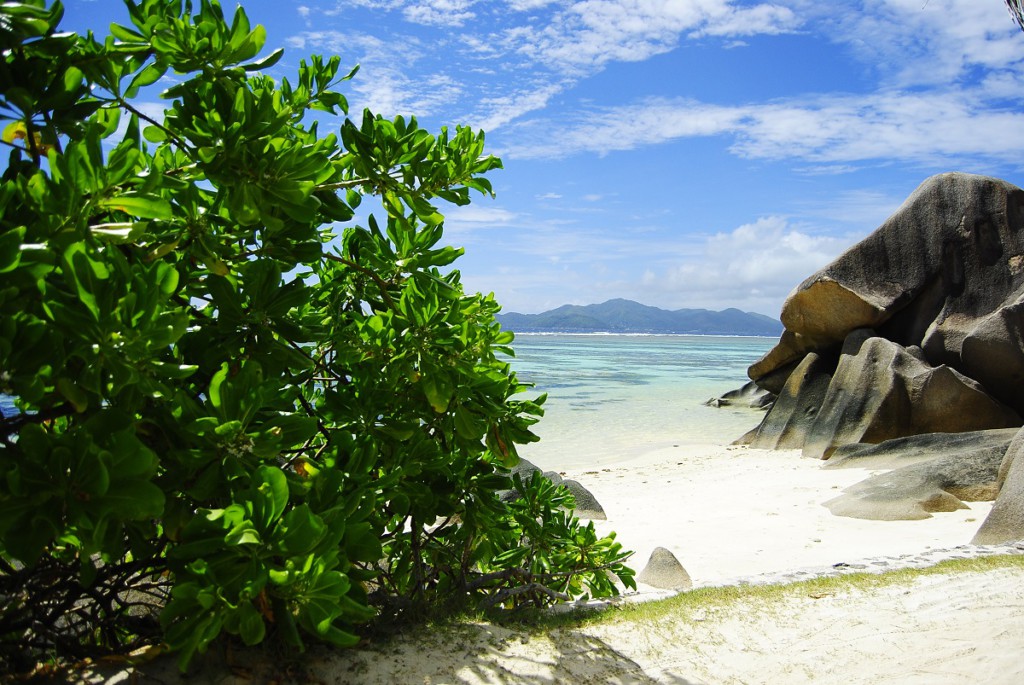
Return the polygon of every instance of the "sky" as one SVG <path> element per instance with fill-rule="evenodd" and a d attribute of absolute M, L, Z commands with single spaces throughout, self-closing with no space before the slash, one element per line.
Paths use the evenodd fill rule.
<path fill-rule="evenodd" d="M 243 0 L 248 17 L 268 30 L 267 50 L 285 47 L 285 58 L 269 72 L 273 77 L 291 76 L 304 56 L 338 54 L 344 66 L 361 66 L 357 76 L 343 88 L 356 117 L 364 107 L 384 116 L 414 115 L 428 131 L 462 124 L 485 130 L 489 151 L 503 159 L 504 169 L 489 174 L 497 197 L 477 195 L 468 207 L 442 206 L 448 243 L 465 247 L 467 254 L 455 263 L 468 291 L 493 292 L 506 311 L 535 313 L 566 304 L 590 304 L 620 297 L 667 309 L 732 307 L 777 317 L 789 291 L 880 225 L 924 179 L 936 173 L 959 171 L 995 176 L 1024 186 L 1024 35 L 999 0 L 504 0 Z M 129 23 L 118 0 L 66 0 L 65 29 L 105 32 L 110 22 Z"/>

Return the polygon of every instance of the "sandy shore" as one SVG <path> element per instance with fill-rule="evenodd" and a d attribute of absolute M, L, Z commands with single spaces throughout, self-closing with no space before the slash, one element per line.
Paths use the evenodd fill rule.
<path fill-rule="evenodd" d="M 712 683 L 1024 683 L 1024 569 L 1019 568 L 921 577 L 911 584 L 868 590 L 851 590 L 828 596 L 798 596 L 778 602 L 771 610 L 741 604 L 697 618 L 664 619 L 652 625 L 618 622 L 554 631 L 539 638 L 490 625 L 464 626 L 438 634 L 411 634 L 379 649 L 311 655 L 298 682 L 437 685 L 441 684 Z M 991 503 L 970 503 L 971 508 L 919 521 L 881 522 L 834 517 L 821 503 L 874 472 L 863 469 L 822 470 L 819 462 L 801 459 L 797 452 L 768 452 L 737 447 L 687 446 L 657 448 L 626 463 L 566 472 L 594 492 L 609 517 L 600 530 L 615 530 L 624 546 L 637 552 L 632 565 L 639 571 L 655 546 L 667 547 L 684 564 L 696 586 L 731 584 L 748 577 L 967 545 L 989 510 Z M 259 669 L 230 674 L 213 666 L 186 682 L 248 683 L 260 680 Z M 183 682 L 163 665 L 153 664 L 134 674 L 137 682 Z"/>
<path fill-rule="evenodd" d="M 737 578 L 854 561 L 870 557 L 898 555 L 968 544 L 991 508 L 991 502 L 971 502 L 968 509 L 938 514 L 927 520 L 882 522 L 833 516 L 822 503 L 879 471 L 861 468 L 821 469 L 822 461 L 802 458 L 798 451 L 765 451 L 736 446 L 684 446 L 661 448 L 619 465 L 591 470 L 583 469 L 566 472 L 593 492 L 609 517 L 597 525 L 602 532 L 616 531 L 619 542 L 636 553 L 632 563 L 639 572 L 656 545 L 670 549 L 688 571 L 696 587 L 729 583 Z"/>

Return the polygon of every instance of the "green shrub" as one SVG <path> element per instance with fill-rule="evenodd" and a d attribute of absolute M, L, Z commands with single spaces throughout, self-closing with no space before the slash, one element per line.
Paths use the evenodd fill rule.
<path fill-rule="evenodd" d="M 15 402 L 0 430 L 0 660 L 21 669 L 45 653 L 66 658 L 165 640 L 185 665 L 223 632 L 255 645 L 268 637 L 299 647 L 309 638 L 351 646 L 362 624 L 382 612 L 408 612 L 457 601 L 500 607 L 617 592 L 607 573 L 633 585 L 621 546 L 571 517 L 569 493 L 541 479 L 511 481 L 517 445 L 529 442 L 544 399 L 519 399 L 525 388 L 502 357 L 514 337 L 496 324 L 493 296 L 465 293 L 451 264 L 463 251 L 442 245 L 443 218 L 435 203 L 468 204 L 470 190 L 492 194 L 484 175 L 501 164 L 484 153 L 484 134 L 462 127 L 428 134 L 412 118 L 348 117 L 338 57 L 302 61 L 296 78 L 275 80 L 264 74 L 282 56 L 279 50 L 261 58 L 266 33 L 237 8 L 229 23 L 216 1 L 126 1 L 130 25 L 113 25 L 107 39 L 58 32 L 61 4 L 25 0 L 0 8 L 0 123 L 8 159 L 0 188 L 0 392 Z M 164 114 L 153 118 L 138 103 L 140 90 L 170 75 Z M 353 210 L 368 196 L 381 216 L 356 226 Z M 506 504 L 497 492 L 514 486 L 520 496 Z"/>

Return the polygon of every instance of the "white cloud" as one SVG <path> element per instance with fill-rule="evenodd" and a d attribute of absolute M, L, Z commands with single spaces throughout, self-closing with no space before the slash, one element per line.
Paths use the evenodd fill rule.
<path fill-rule="evenodd" d="M 508 154 L 517 157 L 560 157 L 582 151 L 600 154 L 694 137 L 726 135 L 734 137 L 733 152 L 750 158 L 801 159 L 817 164 L 816 173 L 839 173 L 851 169 L 851 163 L 892 158 L 931 165 L 973 155 L 1004 162 L 1018 162 L 1024 155 L 1024 120 L 1020 106 L 1024 72 L 1019 32 L 1000 3 L 957 0 L 921 4 L 920 0 L 870 0 L 865 3 L 839 2 L 826 5 L 805 0 L 741 7 L 718 0 L 684 3 L 637 0 L 592 0 L 573 4 L 532 39 L 524 38 L 520 49 L 542 62 L 592 71 L 613 60 L 643 59 L 674 47 L 686 29 L 692 36 L 766 34 L 793 30 L 804 21 L 815 20 L 815 30 L 823 30 L 885 76 L 890 86 L 871 94 L 835 94 L 757 104 L 723 105 L 687 100 L 647 100 L 638 104 L 585 112 L 553 135 L 551 122 L 535 122 L 546 136 L 524 141 Z M 990 71 L 979 86 L 959 87 L 953 83 L 978 68 Z M 937 90 L 920 88 L 942 84 Z"/>
<path fill-rule="evenodd" d="M 962 156 L 983 157 L 1010 162 L 1020 160 L 1024 149 L 1024 113 L 987 106 L 981 92 L 881 93 L 867 96 L 826 96 L 809 103 L 773 104 L 748 109 L 744 124 L 736 131 L 738 138 L 733 150 L 745 156 L 779 159 L 793 157 L 828 163 L 883 159 L 896 159 L 929 164 Z"/>
<path fill-rule="evenodd" d="M 360 7 L 383 11 L 400 11 L 405 20 L 411 23 L 429 26 L 448 27 L 458 27 L 475 18 L 475 14 L 471 9 L 480 0 L 348 0 L 344 3 L 338 2 L 340 10 L 345 4 Z"/>
<path fill-rule="evenodd" d="M 403 36 L 401 21 L 386 21 L 377 37 L 338 32 L 309 32 L 287 38 L 288 46 L 305 49 L 314 48 L 342 55 L 346 62 L 363 64 L 364 72 L 354 85 L 374 108 L 396 107 L 405 113 L 415 105 L 447 105 L 446 114 L 490 131 L 505 127 L 530 113 L 548 108 L 555 97 L 614 62 L 637 62 L 676 49 L 689 35 L 733 38 L 792 31 L 801 23 L 794 12 L 780 4 L 764 3 L 746 6 L 731 0 L 515 0 L 507 3 L 487 3 L 476 0 L 351 0 L 336 5 L 338 11 L 353 5 L 382 12 L 399 13 L 406 23 L 420 25 Z M 423 74 L 428 68 L 451 77 L 453 87 L 428 98 L 422 83 L 406 74 Z M 424 34 L 422 26 L 443 30 L 460 27 L 458 33 Z M 511 87 L 506 75 L 516 74 Z"/>
<path fill-rule="evenodd" d="M 898 192 L 892 192 L 896 189 L 883 190 L 862 188 L 843 190 L 834 195 L 823 197 L 810 198 L 798 203 L 802 216 L 815 220 L 823 219 L 830 225 L 846 225 L 858 233 L 865 234 L 879 226 L 900 207 L 911 188 L 900 188 Z"/>
<path fill-rule="evenodd" d="M 823 3 L 805 0 L 796 0 L 803 13 L 816 16 L 818 23 L 835 41 L 847 45 L 855 55 L 885 78 L 887 85 L 894 87 L 946 84 L 966 76 L 975 68 L 991 69 L 1021 62 L 1020 32 L 1010 19 L 1003 3 L 995 0 L 876 0 Z"/>
<path fill-rule="evenodd" d="M 732 152 L 748 158 L 798 159 L 827 165 L 833 172 L 850 163 L 881 159 L 896 159 L 929 165 L 969 156 L 1016 164 L 1024 157 L 1024 111 L 988 104 L 983 89 L 964 91 L 930 92 L 885 92 L 859 96 L 831 95 L 762 104 L 727 106 L 682 99 L 650 99 L 641 103 L 591 112 L 562 130 L 552 131 L 552 123 L 534 122 L 550 144 L 545 145 L 528 139 L 507 154 L 511 157 L 560 157 L 581 152 L 602 154 L 689 138 L 727 135 L 733 137 Z"/>
<path fill-rule="evenodd" d="M 724 303 L 743 309 L 777 314 L 784 299 L 795 286 L 834 259 L 854 241 L 849 238 L 815 235 L 792 225 L 783 217 L 769 216 L 741 226 L 730 232 L 716 234 L 707 239 L 701 254 L 684 259 L 661 271 L 649 269 L 642 280 L 652 294 L 650 298 L 673 303 L 674 307 L 713 306 L 708 303 Z"/>
<path fill-rule="evenodd" d="M 777 33 L 793 30 L 799 23 L 793 12 L 787 8 L 764 4 L 738 9 L 728 0 L 696 0 L 689 2 L 674 0 L 582 0 L 569 4 L 544 26 L 517 26 L 504 31 L 503 40 L 508 48 L 562 73 L 588 74 L 613 61 L 636 62 L 674 49 L 684 35 L 746 36 L 761 33 Z"/>
<path fill-rule="evenodd" d="M 402 115 L 429 116 L 443 110 L 459 100 L 463 92 L 463 85 L 454 76 L 440 72 L 416 72 L 417 65 L 429 56 L 430 50 L 418 38 L 408 37 L 399 42 L 384 40 L 378 37 L 364 34 L 335 31 L 309 31 L 287 39 L 291 46 L 318 50 L 341 55 L 343 63 L 360 65 L 359 75 L 349 84 L 349 98 L 352 110 L 357 112 L 365 107 L 387 116 Z"/>
<path fill-rule="evenodd" d="M 475 0 L 426 0 L 409 4 L 403 10 L 404 17 L 410 22 L 429 26 L 458 27 L 473 19 L 476 15 L 469 9 L 475 4 Z"/>
<path fill-rule="evenodd" d="M 560 128 L 547 122 L 533 122 L 535 128 L 544 132 L 541 140 L 536 142 L 528 140 L 510 154 L 519 157 L 561 157 L 580 152 L 593 152 L 603 155 L 615 150 L 627 150 L 646 145 L 654 145 L 681 138 L 710 136 L 737 132 L 749 115 L 748 108 L 713 105 L 686 99 L 649 99 L 637 104 L 598 110 L 582 114 L 580 119 Z"/>
<path fill-rule="evenodd" d="M 488 131 L 492 131 L 501 127 L 530 112 L 545 108 L 550 100 L 561 92 L 564 87 L 560 84 L 551 84 L 521 91 L 495 98 L 487 98 L 483 99 L 479 108 L 481 113 L 477 115 L 474 126 Z"/>
<path fill-rule="evenodd" d="M 472 204 L 466 206 L 446 207 L 441 210 L 445 215 L 444 231 L 447 243 L 471 242 L 476 234 L 482 231 L 491 231 L 495 229 L 507 228 L 515 223 L 518 217 L 516 213 L 503 208 L 478 204 Z"/>
<path fill-rule="evenodd" d="M 510 234 L 488 232 L 486 240 L 492 255 L 502 255 L 500 261 L 485 258 L 482 252 L 470 249 L 460 266 L 467 287 L 496 292 L 507 311 L 537 312 L 567 303 L 587 304 L 621 296 L 668 309 L 689 308 L 721 309 L 731 307 L 777 316 L 785 298 L 795 286 L 834 259 L 857 238 L 820 235 L 783 217 L 767 216 L 730 231 L 709 235 L 701 241 L 691 236 L 680 238 L 654 237 L 638 241 L 634 235 L 601 234 L 583 226 L 518 225 L 522 218 L 518 216 L 503 229 L 517 232 L 513 241 Z M 502 269 L 500 263 L 515 264 L 514 268 Z"/>
<path fill-rule="evenodd" d="M 339 1 L 339 5 L 347 4 L 360 7 L 364 7 L 372 9 L 386 10 L 388 11 L 400 8 L 407 4 L 407 0 L 347 0 L 343 3 Z"/>
<path fill-rule="evenodd" d="M 536 10 L 560 1 L 558 0 L 507 0 L 509 7 L 514 10 L 522 12 Z"/>
<path fill-rule="evenodd" d="M 411 79 L 399 70 L 372 65 L 361 69 L 362 78 L 354 82 L 352 89 L 358 96 L 355 109 L 366 107 L 376 113 L 380 113 L 390 117 L 396 115 L 421 116 L 434 114 L 443 109 L 445 105 L 458 99 L 461 89 L 460 85 L 448 76 L 436 75 L 422 79 Z"/>
<path fill-rule="evenodd" d="M 772 4 L 762 4 L 751 7 L 740 7 L 724 6 L 714 13 L 704 27 L 695 33 L 695 36 L 709 35 L 716 36 L 736 36 L 769 35 L 792 32 L 802 23 L 790 8 Z"/>

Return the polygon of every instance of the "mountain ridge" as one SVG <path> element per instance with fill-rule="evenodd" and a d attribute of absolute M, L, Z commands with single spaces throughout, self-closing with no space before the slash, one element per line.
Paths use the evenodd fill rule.
<path fill-rule="evenodd" d="M 581 305 L 565 305 L 537 314 L 526 314 L 511 312 L 498 314 L 497 318 L 503 327 L 516 332 L 599 333 L 644 333 L 779 336 L 784 328 L 779 320 L 760 314 L 730 308 L 720 311 L 697 309 L 666 310 L 617 297 L 599 304 Z"/>

